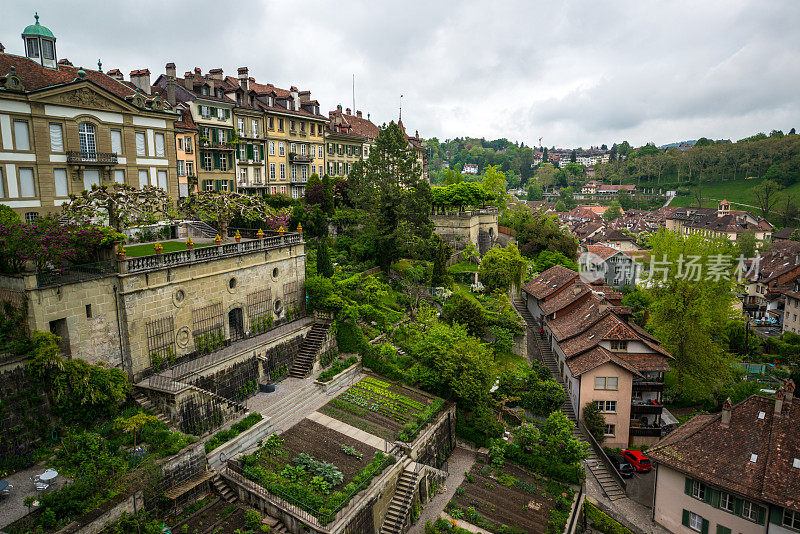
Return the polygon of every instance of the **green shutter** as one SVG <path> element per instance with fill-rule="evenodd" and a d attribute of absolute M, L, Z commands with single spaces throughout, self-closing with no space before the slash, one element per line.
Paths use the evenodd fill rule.
<path fill-rule="evenodd" d="M 716 528 L 716 534 L 731 534 L 731 529 L 718 524 Z"/>
<path fill-rule="evenodd" d="M 254 154 L 253 145 L 251 144 L 247 144 L 247 158 L 251 160 L 254 159 Z"/>
<path fill-rule="evenodd" d="M 711 504 L 713 499 L 713 495 L 715 492 L 713 489 L 705 485 L 703 485 L 704 489 L 705 489 L 704 496 L 704 502 Z"/>
<path fill-rule="evenodd" d="M 203 180 L 203 190 L 206 190 L 208 185 L 210 182 L 210 180 Z"/>
<path fill-rule="evenodd" d="M 770 507 L 770 522 L 774 524 L 782 525 L 783 519 L 783 509 L 779 507 Z"/>
<path fill-rule="evenodd" d="M 225 112 L 225 118 L 228 119 L 230 118 L 230 115 L 231 113 L 229 109 L 226 109 Z"/>
<path fill-rule="evenodd" d="M 229 170 L 233 170 L 233 155 L 232 153 L 228 153 L 227 158 L 228 156 L 228 168 Z"/>
<path fill-rule="evenodd" d="M 211 115 L 216 117 L 216 112 L 217 114 L 216 108 L 212 106 L 209 107 L 210 112 L 210 116 Z"/>
<path fill-rule="evenodd" d="M 757 515 L 756 522 L 760 525 L 764 525 L 765 523 L 766 514 L 766 510 L 764 507 L 758 506 L 757 509 Z"/>
<path fill-rule="evenodd" d="M 233 192 L 235 189 L 235 185 L 233 180 L 229 180 L 228 183 L 229 181 L 228 185 L 229 191 Z"/>
<path fill-rule="evenodd" d="M 692 494 L 692 486 L 693 482 L 692 479 L 691 479 L 687 477 L 685 480 L 685 494 L 691 496 Z"/>
<path fill-rule="evenodd" d="M 214 146 L 218 141 L 217 128 L 211 128 L 210 131 L 211 135 L 210 139 L 211 143 L 211 146 Z"/>
<path fill-rule="evenodd" d="M 226 130 L 226 138 L 229 143 L 233 138 L 233 130 Z"/>
<path fill-rule="evenodd" d="M 715 507 L 715 508 L 719 508 L 720 499 L 721 495 L 719 491 L 715 490 L 716 489 L 712 490 L 711 488 L 707 488 L 707 491 L 711 491 L 712 492 L 711 501 L 711 505 Z"/>
<path fill-rule="evenodd" d="M 708 534 L 709 526 L 709 521 L 706 519 L 702 519 L 701 534 Z"/>
<path fill-rule="evenodd" d="M 682 523 L 683 525 L 688 527 L 689 526 L 690 518 L 690 513 L 689 511 L 684 509 L 682 513 Z"/>
<path fill-rule="evenodd" d="M 221 181 L 219 180 L 215 180 L 214 183 L 214 189 L 217 191 L 221 190 Z"/>
<path fill-rule="evenodd" d="M 213 155 L 214 165 L 214 169 L 219 169 L 220 167 L 220 156 L 218 152 L 215 152 Z"/>
<path fill-rule="evenodd" d="M 743 502 L 742 500 L 738 498 L 734 498 L 734 513 L 737 515 L 741 515 Z"/>

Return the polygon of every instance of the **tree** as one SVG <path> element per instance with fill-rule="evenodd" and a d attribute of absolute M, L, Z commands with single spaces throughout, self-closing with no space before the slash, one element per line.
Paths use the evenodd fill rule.
<path fill-rule="evenodd" d="M 689 401 L 704 401 L 730 374 L 730 360 L 716 341 L 721 338 L 721 329 L 729 321 L 735 279 L 731 274 L 736 255 L 730 240 L 722 238 L 709 239 L 697 234 L 682 235 L 662 229 L 652 237 L 652 256 L 664 265 L 663 270 L 654 276 L 649 294 L 652 298 L 648 326 L 662 345 L 675 359 L 670 365 L 671 370 L 668 383 L 677 397 Z M 687 260 L 701 267 L 699 276 L 687 271 Z M 722 275 L 713 276 L 715 264 Z M 725 265 L 725 257 L 732 265 Z"/>
<path fill-rule="evenodd" d="M 622 216 L 623 215 L 621 207 L 619 201 L 613 201 L 603 214 L 603 219 L 608 221 L 612 221 Z"/>
<path fill-rule="evenodd" d="M 447 301 L 444 306 L 442 312 L 442 319 L 450 325 L 457 323 L 466 327 L 469 334 L 477 337 L 481 337 L 486 334 L 488 323 L 485 311 L 478 301 L 471 295 L 463 291 L 456 291 Z"/>
<path fill-rule="evenodd" d="M 492 204 L 502 209 L 506 206 L 506 188 L 507 182 L 504 173 L 500 171 L 498 166 L 488 166 L 484 168 L 484 172 L 481 183 L 482 187 L 488 196 L 495 199 Z"/>
<path fill-rule="evenodd" d="M 785 203 L 781 202 L 781 208 L 780 208 L 784 226 L 787 227 L 791 225 L 793 220 L 797 217 L 798 213 L 798 207 L 794 200 L 794 194 L 787 194 L 785 199 Z"/>
<path fill-rule="evenodd" d="M 573 435 L 574 425 L 561 410 L 550 413 L 541 431 L 536 425 L 525 423 L 512 430 L 517 445 L 527 454 L 540 457 L 547 458 L 553 461 L 565 464 L 573 464 L 580 461 L 588 456 L 589 445 Z"/>
<path fill-rule="evenodd" d="M 739 250 L 739 254 L 746 258 L 753 258 L 756 256 L 757 248 L 757 241 L 754 232 L 741 232 L 737 238 L 737 246 Z"/>
<path fill-rule="evenodd" d="M 602 444 L 605 438 L 606 421 L 604 416 L 595 402 L 589 401 L 584 405 L 583 412 L 583 420 L 587 429 L 599 444 Z"/>
<path fill-rule="evenodd" d="M 156 416 L 148 414 L 144 412 L 139 412 L 127 418 L 119 417 L 114 420 L 114 428 L 125 433 L 133 433 L 133 446 L 136 447 L 137 433 L 145 426 L 149 424 L 158 423 L 158 419 Z"/>
<path fill-rule="evenodd" d="M 227 229 L 232 219 L 239 218 L 252 221 L 262 220 L 273 214 L 273 210 L 265 203 L 261 197 L 246 195 L 236 192 L 212 190 L 214 191 L 201 191 L 187 198 L 182 207 L 182 211 L 185 216 L 209 222 L 215 223 L 218 231 L 223 240 L 227 239 Z"/>
<path fill-rule="evenodd" d="M 538 182 L 534 181 L 528 188 L 526 201 L 539 201 L 543 199 L 543 191 L 541 186 Z"/>
<path fill-rule="evenodd" d="M 761 211 L 762 217 L 766 218 L 778 200 L 778 193 L 782 187 L 779 184 L 772 180 L 767 179 L 753 188 L 753 195 L 757 205 Z"/>
<path fill-rule="evenodd" d="M 511 244 L 504 248 L 496 246 L 489 250 L 480 262 L 479 276 L 485 286 L 491 291 L 498 289 L 506 291 L 513 287 L 519 287 L 527 264 L 516 245 Z"/>
<path fill-rule="evenodd" d="M 554 211 L 561 213 L 568 211 L 567 205 L 564 201 L 560 199 L 555 203 L 554 207 Z"/>
<path fill-rule="evenodd" d="M 0 226 L 7 226 L 21 222 L 19 215 L 11 208 L 5 205 L 0 205 Z"/>
<path fill-rule="evenodd" d="M 322 178 L 323 197 L 322 210 L 329 216 L 333 216 L 335 208 L 334 205 L 334 196 L 333 185 L 331 180 L 327 173 Z"/>
<path fill-rule="evenodd" d="M 452 251 L 451 247 L 444 242 L 439 236 L 434 234 L 434 237 L 436 242 L 434 254 L 435 253 L 432 272 L 431 283 L 432 287 L 439 287 L 448 284 L 449 280 L 449 276 L 447 270 L 447 262 L 450 258 Z"/>
<path fill-rule="evenodd" d="M 322 238 L 317 251 L 317 273 L 326 278 L 332 278 L 334 271 L 330 256 L 328 243 L 326 238 Z"/>
<path fill-rule="evenodd" d="M 571 163 L 575 163 L 577 160 L 577 151 L 574 149 L 573 149 L 570 154 L 570 161 Z"/>
<path fill-rule="evenodd" d="M 571 187 L 567 187 L 560 190 L 559 195 L 560 201 L 561 199 L 570 211 L 578 205 L 573 196 L 573 190 Z"/>
<path fill-rule="evenodd" d="M 94 186 L 89 190 L 85 190 L 78 194 L 71 194 L 68 201 L 62 205 L 62 216 L 76 222 L 81 222 L 90 219 L 98 219 L 103 220 L 111 227 L 119 231 L 131 225 L 151 224 L 165 218 L 169 219 L 175 216 L 172 204 L 172 200 L 162 188 L 146 185 L 140 188 L 135 188 L 126 184 L 119 184 L 115 183 L 107 186 Z"/>
<path fill-rule="evenodd" d="M 536 257 L 543 249 L 561 253 L 572 260 L 577 257 L 578 240 L 570 234 L 568 230 L 562 228 L 556 215 L 547 213 L 542 210 L 533 211 L 524 206 L 508 208 L 501 214 L 500 223 L 516 230 L 516 240 L 522 244 L 520 249 L 521 253 L 530 258 Z"/>
<path fill-rule="evenodd" d="M 549 250 L 544 250 L 537 255 L 535 259 L 535 268 L 537 272 L 541 273 L 556 265 L 560 265 L 578 272 L 578 264 L 560 252 L 556 252 Z"/>
<path fill-rule="evenodd" d="M 552 164 L 548 163 L 542 163 L 537 169 L 534 176 L 536 181 L 544 188 L 551 187 L 555 182 L 558 172 Z"/>

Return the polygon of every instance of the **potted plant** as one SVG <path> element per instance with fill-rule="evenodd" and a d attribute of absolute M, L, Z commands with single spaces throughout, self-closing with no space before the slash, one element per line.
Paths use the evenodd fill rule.
<path fill-rule="evenodd" d="M 161 255 L 163 250 L 163 246 L 159 243 L 161 242 L 156 242 L 154 245 L 154 249 L 156 254 L 159 255 Z"/>
<path fill-rule="evenodd" d="M 117 260 L 125 260 L 126 258 L 126 251 L 123 245 L 121 244 L 120 244 L 117 249 L 116 254 Z"/>
<path fill-rule="evenodd" d="M 194 246 L 193 240 L 189 237 L 186 242 L 187 249 L 191 250 Z"/>
<path fill-rule="evenodd" d="M 235 236 L 234 236 L 237 243 L 241 241 L 241 237 L 242 237 L 239 230 L 237 229 Z"/>
<path fill-rule="evenodd" d="M 259 229 L 256 235 L 259 239 L 263 239 L 264 238 L 264 234 L 263 229 Z"/>
<path fill-rule="evenodd" d="M 302 228 L 302 224 L 300 223 L 298 223 L 297 227 L 297 231 L 298 233 L 302 233 L 303 229 Z"/>
<path fill-rule="evenodd" d="M 278 231 L 279 235 L 283 235 L 285 232 L 285 230 L 283 226 L 281 225 L 278 229 Z"/>
<path fill-rule="evenodd" d="M 214 240 L 216 244 L 216 245 L 220 245 L 222 240 L 221 236 L 218 234 L 217 234 Z"/>

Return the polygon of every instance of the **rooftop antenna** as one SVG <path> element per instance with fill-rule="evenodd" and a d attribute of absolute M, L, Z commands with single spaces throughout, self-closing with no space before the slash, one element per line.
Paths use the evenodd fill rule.
<path fill-rule="evenodd" d="M 542 137 L 540 137 L 539 140 L 539 146 L 541 150 L 542 147 Z"/>
<path fill-rule="evenodd" d="M 355 98 L 355 88 L 354 73 L 353 75 L 352 89 L 353 97 L 352 95 L 353 100 L 353 104 L 352 113 L 354 114 L 356 113 Z"/>
<path fill-rule="evenodd" d="M 399 116 L 399 120 L 402 121 L 402 100 L 403 96 L 401 93 L 400 97 L 400 101 Z"/>

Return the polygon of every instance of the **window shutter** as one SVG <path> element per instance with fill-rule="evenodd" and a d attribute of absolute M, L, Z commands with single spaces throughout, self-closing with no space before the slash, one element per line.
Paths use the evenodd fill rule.
<path fill-rule="evenodd" d="M 738 498 L 734 498 L 734 512 L 736 515 L 740 515 L 742 510 L 742 504 L 743 504 L 742 500 Z"/>
<path fill-rule="evenodd" d="M 207 180 L 203 180 L 203 190 L 207 190 L 209 182 L 211 181 Z"/>
<path fill-rule="evenodd" d="M 731 534 L 731 529 L 718 524 L 716 528 L 716 534 Z"/>
<path fill-rule="evenodd" d="M 715 507 L 715 508 L 719 508 L 720 498 L 720 492 L 716 490 L 707 487 L 707 491 L 711 491 L 711 505 Z"/>
<path fill-rule="evenodd" d="M 215 180 L 214 183 L 214 187 L 216 191 L 222 190 L 221 189 L 221 180 Z"/>
<path fill-rule="evenodd" d="M 220 167 L 220 154 L 215 152 L 213 156 L 214 162 L 214 167 L 215 169 L 219 169 Z"/>
<path fill-rule="evenodd" d="M 215 116 L 216 116 L 217 112 L 215 107 L 211 106 L 209 107 L 210 115 Z"/>
<path fill-rule="evenodd" d="M 691 479 L 687 477 L 685 480 L 685 494 L 691 496 L 692 494 L 692 486 L 693 482 L 692 479 Z"/>
<path fill-rule="evenodd" d="M 758 506 L 757 509 L 757 515 L 756 522 L 760 525 L 764 525 L 765 523 L 766 514 L 766 510 L 764 507 Z"/>
<path fill-rule="evenodd" d="M 232 192 L 235 190 L 234 182 L 233 180 L 229 180 L 228 183 L 228 190 Z"/>
<path fill-rule="evenodd" d="M 251 144 L 247 144 L 247 158 L 251 160 L 254 159 L 254 154 L 253 145 Z"/>
<path fill-rule="evenodd" d="M 701 534 L 708 534 L 709 526 L 709 521 L 706 519 L 702 519 Z"/>
<path fill-rule="evenodd" d="M 684 509 L 682 513 L 682 523 L 683 525 L 688 527 L 689 525 L 690 517 L 690 513 L 689 511 Z"/>
<path fill-rule="evenodd" d="M 230 152 L 227 156 L 228 160 L 228 168 L 231 169 L 233 168 L 233 157 L 231 153 Z"/>
<path fill-rule="evenodd" d="M 709 487 L 704 485 L 705 489 L 704 499 L 703 499 L 705 503 L 711 504 L 713 499 L 713 494 L 716 492 L 711 488 Z"/>
<path fill-rule="evenodd" d="M 227 109 L 225 111 L 225 118 L 228 119 L 230 118 L 230 111 L 231 110 Z"/>
<path fill-rule="evenodd" d="M 783 509 L 779 507 L 771 507 L 770 512 L 770 522 L 781 526 L 783 519 Z"/>

